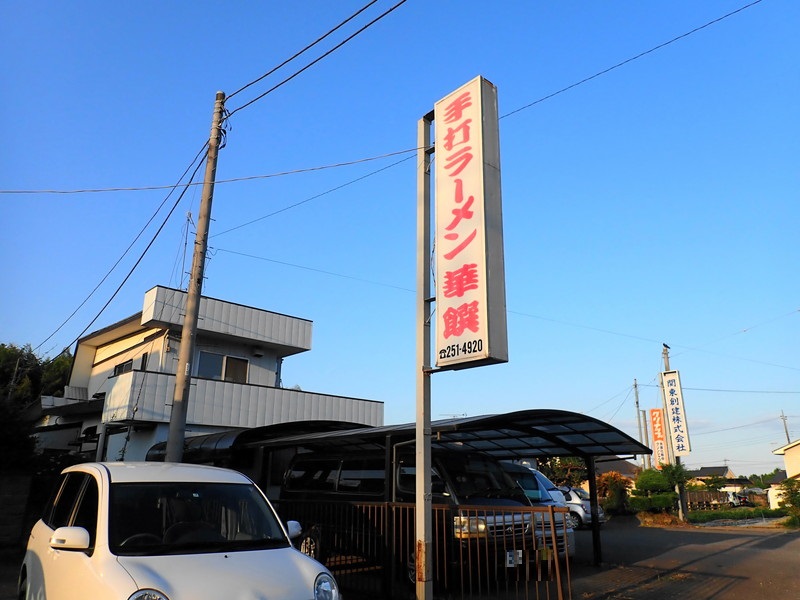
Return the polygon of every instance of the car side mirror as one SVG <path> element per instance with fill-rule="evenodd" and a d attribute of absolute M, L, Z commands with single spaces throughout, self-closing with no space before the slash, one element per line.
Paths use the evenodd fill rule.
<path fill-rule="evenodd" d="M 87 530 L 82 527 L 59 527 L 54 532 L 50 539 L 49 544 L 51 548 L 58 550 L 87 550 L 90 546 L 90 536 Z"/>
<path fill-rule="evenodd" d="M 287 533 L 290 539 L 295 539 L 299 537 L 302 532 L 302 528 L 301 524 L 297 521 L 293 520 L 289 520 L 286 524 Z"/>

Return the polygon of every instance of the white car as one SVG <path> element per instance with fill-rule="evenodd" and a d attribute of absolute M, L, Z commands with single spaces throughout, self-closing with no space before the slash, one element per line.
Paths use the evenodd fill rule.
<path fill-rule="evenodd" d="M 580 488 L 562 487 L 561 490 L 566 499 L 566 503 L 569 508 L 573 526 L 576 529 L 590 525 L 592 521 L 591 505 L 589 493 Z M 598 513 L 598 523 L 602 524 L 606 521 L 606 517 L 602 507 L 598 505 L 597 509 Z"/>
<path fill-rule="evenodd" d="M 238 472 L 208 466 L 166 463 L 87 463 L 65 468 L 42 517 L 32 528 L 19 579 L 19 599 L 74 600 L 92 599 L 151 600 L 217 600 L 221 598 L 256 600 L 339 600 L 339 590 L 327 568 L 293 548 L 289 538 L 300 534 L 300 524 L 290 521 L 285 529 L 266 498 L 252 481 Z"/>

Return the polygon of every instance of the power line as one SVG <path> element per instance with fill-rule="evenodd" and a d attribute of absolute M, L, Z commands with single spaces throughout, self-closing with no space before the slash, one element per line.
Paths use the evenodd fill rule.
<path fill-rule="evenodd" d="M 592 75 L 521 107 L 499 117 L 501 119 L 511 116 L 588 82 L 654 52 L 674 43 L 719 22 L 762 2 L 764 0 L 755 0 L 755 1 L 742 7 L 704 24 L 692 30 L 673 38 L 666 42 L 660 44 Z"/>
<path fill-rule="evenodd" d="M 246 84 L 227 96 L 227 100 L 235 96 L 248 88 L 264 79 L 303 54 L 335 32 L 364 11 L 369 7 L 377 2 L 377 0 L 372 0 L 345 20 L 340 23 L 313 42 L 309 44 L 289 58 L 256 79 Z"/>
<path fill-rule="evenodd" d="M 276 210 L 268 214 L 217 233 L 211 236 L 212 238 L 223 235 L 287 211 L 353 184 L 360 181 L 414 158 L 414 156 L 410 156 L 391 164 L 349 181 L 303 200 Z"/>
<path fill-rule="evenodd" d="M 547 95 L 501 116 L 502 119 L 527 109 L 599 77 L 636 60 L 732 16 L 763 1 L 757 0 L 672 39 L 605 69 L 579 81 Z M 98 188 L 90 188 L 66 190 L 50 189 L 28 190 L 0 190 L 0 194 L 72 194 L 141 191 L 169 189 L 172 185 L 150 186 Z M 413 152 L 418 149 L 409 149 L 357 160 L 316 167 L 288 171 L 265 175 L 260 175 L 215 181 L 215 185 L 234 182 L 283 176 L 351 165 L 403 153 Z M 228 113 L 227 118 L 273 91 L 334 51 L 406 1 L 403 0 L 335 47 L 287 79 L 258 97 Z M 314 45 L 311 45 L 255 81 L 244 86 L 229 96 L 229 98 L 272 73 Z"/>
<path fill-rule="evenodd" d="M 263 93 L 228 113 L 225 120 L 229 120 L 234 114 L 248 107 L 266 96 L 276 90 L 331 54 L 362 33 L 367 29 L 385 17 L 406 2 L 408 0 L 401 0 L 399 2 L 346 38 L 341 42 L 305 66 L 294 73 Z"/>
<path fill-rule="evenodd" d="M 194 164 L 206 150 L 208 144 L 206 142 L 180 177 L 177 182 L 156 209 L 152 215 L 119 258 L 94 288 L 87 296 L 63 322 L 46 338 L 32 350 L 34 351 L 38 349 L 59 332 L 92 297 L 113 272 L 150 225 L 164 205 Z"/>
<path fill-rule="evenodd" d="M 190 186 L 186 184 L 181 193 L 163 220 L 161 224 L 141 254 L 122 281 L 111 296 L 94 317 L 86 326 L 70 343 L 65 346 L 65 349 L 70 347 L 79 340 L 96 321 L 110 304 L 131 276 L 153 244 L 165 226 L 170 217 L 181 201 Z M 199 168 L 203 165 L 203 161 L 199 161 L 191 175 L 190 182 L 195 176 Z M 168 199 L 172 192 L 167 197 Z"/>
<path fill-rule="evenodd" d="M 268 262 L 323 274 L 340 278 L 358 281 L 371 284 L 413 293 L 415 290 L 398 286 L 357 277 L 310 267 L 299 265 L 259 256 L 222 248 L 215 248 L 215 252 L 223 252 L 256 260 Z"/>
<path fill-rule="evenodd" d="M 746 390 L 726 389 L 704 388 L 683 387 L 682 390 L 724 393 L 738 393 L 761 394 L 800 394 L 800 391 L 765 390 Z M 648 384 L 639 384 L 643 387 L 659 387 L 658 385 Z"/>
<path fill-rule="evenodd" d="M 290 175 L 301 174 L 355 165 L 418 151 L 418 148 L 409 148 L 364 158 L 311 167 L 278 172 L 269 174 L 256 175 L 225 179 L 219 179 L 215 181 L 215 186 L 222 184 L 281 177 Z M 155 191 L 175 188 L 175 184 L 132 187 L 93 188 L 65 190 L 46 189 L 34 190 L 0 190 L 0 194 L 75 194 L 121 192 Z M 194 182 L 186 185 L 193 186 L 201 186 L 204 182 Z"/>

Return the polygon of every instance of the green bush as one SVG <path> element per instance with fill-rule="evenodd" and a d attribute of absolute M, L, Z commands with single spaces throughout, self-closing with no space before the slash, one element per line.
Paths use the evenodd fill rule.
<path fill-rule="evenodd" d="M 784 509 L 741 508 L 735 508 L 737 509 L 712 511 L 692 511 L 688 513 L 687 518 L 690 523 L 700 524 L 718 520 L 733 520 L 771 518 L 778 518 L 786 516 L 789 513 Z"/>

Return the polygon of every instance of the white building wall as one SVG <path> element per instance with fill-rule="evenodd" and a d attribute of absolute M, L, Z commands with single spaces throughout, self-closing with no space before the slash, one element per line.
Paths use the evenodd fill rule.
<path fill-rule="evenodd" d="M 285 422 L 309 420 L 328 420 L 347 421 L 376 426 L 383 424 L 383 403 L 379 402 L 275 387 L 247 385 L 195 378 L 192 382 L 187 410 L 187 425 L 202 425 L 227 428 L 249 428 Z M 130 372 L 114 378 L 114 385 L 106 396 L 102 422 L 109 423 L 124 421 L 169 422 L 174 392 L 175 378 L 165 374 Z"/>

